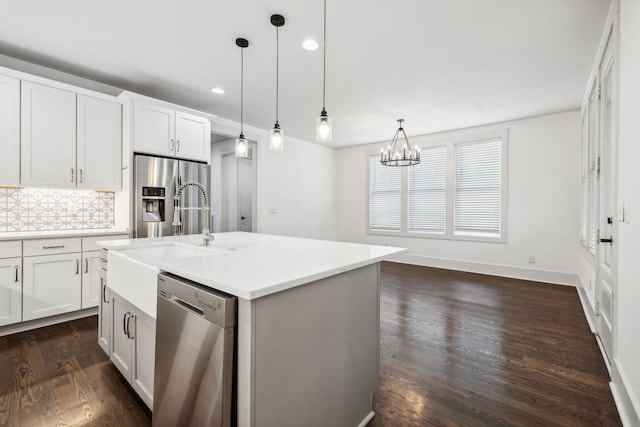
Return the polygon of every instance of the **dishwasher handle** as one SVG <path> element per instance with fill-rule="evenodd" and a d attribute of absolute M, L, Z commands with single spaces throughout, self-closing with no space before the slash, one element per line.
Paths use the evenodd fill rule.
<path fill-rule="evenodd" d="M 204 310 L 172 294 L 168 300 L 172 303 L 201 317 L 204 317 Z"/>

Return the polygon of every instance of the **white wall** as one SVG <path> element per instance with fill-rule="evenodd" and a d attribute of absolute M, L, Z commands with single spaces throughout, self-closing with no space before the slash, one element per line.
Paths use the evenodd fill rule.
<path fill-rule="evenodd" d="M 400 260 L 412 263 L 559 283 L 576 284 L 579 241 L 580 193 L 580 123 L 578 110 L 477 128 L 479 130 L 509 128 L 508 155 L 508 243 L 492 243 L 368 235 L 365 230 L 367 219 L 367 196 L 366 151 L 379 148 L 382 144 L 353 147 L 338 150 L 337 169 L 338 184 L 337 195 L 337 238 L 342 241 L 392 245 L 409 248 L 410 253 Z M 536 264 L 528 264 L 528 254 L 536 257 Z M 411 140 L 422 140 L 410 135 Z"/>
<path fill-rule="evenodd" d="M 618 290 L 615 302 L 617 307 L 615 339 L 614 358 L 616 366 L 636 413 L 634 423 L 628 425 L 640 425 L 640 337 L 638 330 L 640 323 L 640 166 L 640 0 L 621 0 L 620 11 L 619 91 L 619 143 L 618 200 L 630 201 L 631 209 L 630 223 L 619 223 L 618 234 Z"/>
<path fill-rule="evenodd" d="M 284 151 L 273 151 L 269 149 L 268 131 L 245 125 L 244 132 L 247 139 L 257 142 L 257 174 L 258 178 L 257 189 L 257 228 L 260 233 L 284 235 L 298 237 L 334 240 L 336 223 L 335 217 L 336 207 L 335 199 L 336 183 L 336 151 L 332 148 L 286 136 Z M 239 128 L 239 123 L 224 119 L 217 118 L 212 121 L 212 133 L 235 138 Z"/>

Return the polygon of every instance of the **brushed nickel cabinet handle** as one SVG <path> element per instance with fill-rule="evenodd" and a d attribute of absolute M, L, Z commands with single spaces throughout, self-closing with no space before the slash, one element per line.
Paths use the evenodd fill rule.
<path fill-rule="evenodd" d="M 127 322 L 127 326 L 128 336 L 130 339 L 134 339 L 135 337 L 136 336 L 132 333 L 131 332 L 131 327 L 130 323 L 131 319 L 134 319 L 135 322 L 136 315 L 132 313 L 131 312 Z"/>
<path fill-rule="evenodd" d="M 15 267 L 15 282 L 19 282 L 19 267 L 17 264 Z"/>
<path fill-rule="evenodd" d="M 123 319 L 123 330 L 124 334 L 128 337 L 129 335 L 127 329 L 127 323 L 128 317 L 130 313 L 128 312 L 124 314 Z"/>
<path fill-rule="evenodd" d="M 71 168 L 71 178 L 70 182 L 73 183 L 75 182 L 74 169 L 75 168 Z"/>
<path fill-rule="evenodd" d="M 79 169 L 79 182 L 82 183 L 83 181 L 83 170 L 81 169 Z"/>
<path fill-rule="evenodd" d="M 74 260 L 76 261 L 76 274 L 77 276 L 80 272 L 80 260 L 78 259 Z"/>
<path fill-rule="evenodd" d="M 88 273 L 89 271 L 89 259 L 87 258 L 85 258 L 85 273 Z"/>
<path fill-rule="evenodd" d="M 106 283 L 105 283 L 103 278 L 102 277 L 100 278 L 102 293 L 102 299 L 105 304 L 109 304 L 109 302 L 106 298 Z"/>
<path fill-rule="evenodd" d="M 170 151 L 172 152 L 174 151 L 175 143 L 174 139 L 170 139 Z"/>
<path fill-rule="evenodd" d="M 46 250 L 47 249 L 60 249 L 65 247 L 65 245 L 55 245 L 51 246 L 43 246 L 42 248 Z"/>
<path fill-rule="evenodd" d="M 181 141 L 177 140 L 176 148 L 176 152 L 179 152 L 180 150 L 180 142 Z"/>

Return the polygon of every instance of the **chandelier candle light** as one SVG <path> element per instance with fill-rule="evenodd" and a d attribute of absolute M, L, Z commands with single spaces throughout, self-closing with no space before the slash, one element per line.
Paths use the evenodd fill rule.
<path fill-rule="evenodd" d="M 410 166 L 420 164 L 420 150 L 417 145 L 412 148 L 410 143 L 402 126 L 404 119 L 398 119 L 399 127 L 387 149 L 381 147 L 380 161 L 382 165 L 389 166 Z M 400 133 L 402 133 L 404 140 L 402 151 L 399 151 L 397 146 Z"/>
<path fill-rule="evenodd" d="M 282 151 L 284 144 L 284 133 L 279 124 L 278 119 L 279 95 L 279 27 L 282 27 L 285 23 L 285 18 L 281 15 L 275 14 L 271 16 L 271 24 L 276 27 L 276 119 L 274 127 L 270 132 L 270 150 Z"/>
<path fill-rule="evenodd" d="M 242 38 L 237 38 L 235 42 L 237 46 L 241 48 L 241 103 L 240 107 L 241 123 L 241 129 L 239 137 L 236 141 L 235 152 L 235 156 L 238 158 L 248 158 L 249 151 L 248 146 L 248 142 L 245 138 L 243 131 L 243 85 L 244 67 L 243 63 L 244 53 L 244 49 L 248 47 L 249 43 L 246 39 Z"/>

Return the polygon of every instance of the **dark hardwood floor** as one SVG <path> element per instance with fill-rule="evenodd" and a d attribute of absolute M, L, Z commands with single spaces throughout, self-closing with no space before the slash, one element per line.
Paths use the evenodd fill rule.
<path fill-rule="evenodd" d="M 381 303 L 381 371 L 379 387 L 374 397 L 376 416 L 368 426 L 621 426 L 609 389 L 607 370 L 582 312 L 575 288 L 398 264 L 384 263 L 382 270 Z M 91 317 L 75 321 L 0 338 L 0 426 L 150 426 L 151 414 L 97 345 L 97 318 Z"/>
<path fill-rule="evenodd" d="M 585 319 L 575 288 L 445 270 L 384 262 L 382 269 L 381 304 L 381 369 L 379 386 L 374 396 L 375 417 L 368 427 L 393 426 L 617 426 L 621 424 L 608 384 L 609 376 L 598 347 Z"/>

